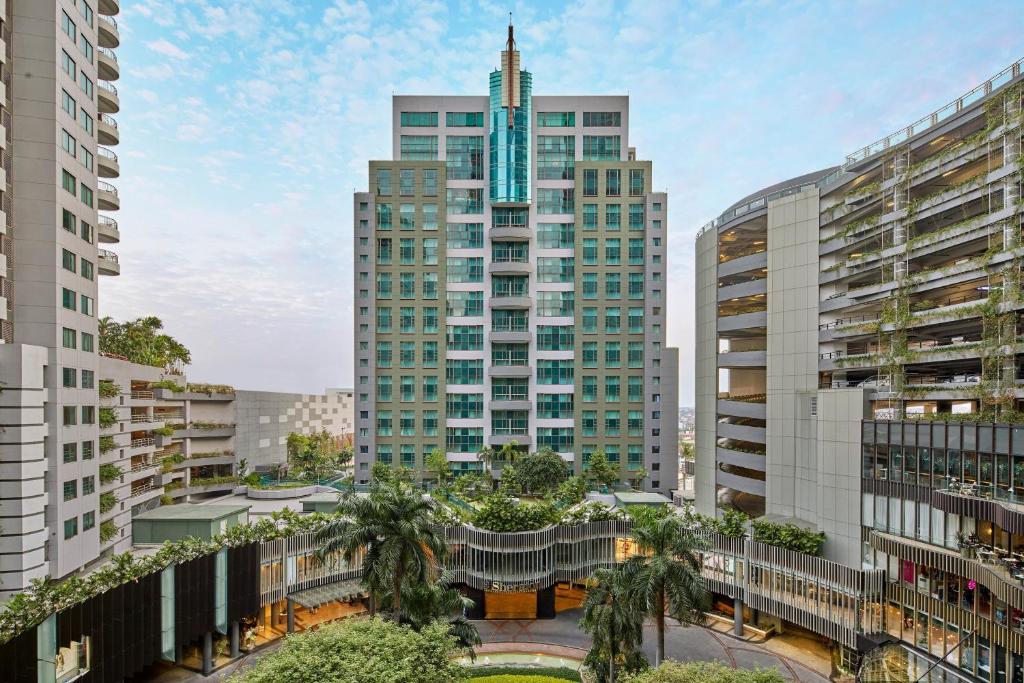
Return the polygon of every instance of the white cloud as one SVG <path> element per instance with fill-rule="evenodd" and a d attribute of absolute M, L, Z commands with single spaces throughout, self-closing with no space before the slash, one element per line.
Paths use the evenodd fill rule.
<path fill-rule="evenodd" d="M 160 39 L 146 43 L 146 47 L 152 51 L 174 59 L 185 60 L 189 58 L 189 54 L 177 46 L 165 39 Z"/>

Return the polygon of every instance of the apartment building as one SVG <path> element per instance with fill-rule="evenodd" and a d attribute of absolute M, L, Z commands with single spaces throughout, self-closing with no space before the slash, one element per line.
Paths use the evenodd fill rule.
<path fill-rule="evenodd" d="M 6 0 L 0 4 L 0 68 L 3 74 L 0 90 L 0 152 L 3 195 L 0 234 L 0 379 L 4 383 L 0 416 L 0 584 L 5 595 L 44 575 L 63 577 L 100 556 L 97 368 L 97 322 L 98 276 L 119 274 L 118 258 L 98 245 L 118 242 L 117 222 L 105 214 L 119 209 L 117 189 L 103 180 L 119 176 L 118 161 L 110 147 L 119 143 L 119 132 L 112 116 L 120 108 L 114 84 L 120 72 L 114 49 L 119 46 L 118 0 Z"/>
<path fill-rule="evenodd" d="M 473 96 L 394 96 L 392 106 L 393 158 L 369 162 L 369 191 L 354 194 L 356 438 L 357 483 L 367 481 L 374 461 L 422 471 L 425 455 L 442 448 L 455 472 L 480 470 L 479 450 L 512 445 L 523 451 L 551 447 L 580 473 L 592 452 L 601 448 L 627 479 L 646 489 L 667 493 L 676 486 L 677 350 L 665 347 L 667 195 L 652 189 L 652 162 L 639 160 L 629 144 L 629 97 L 534 96 L 532 73 L 521 68 L 511 25 L 500 68 L 490 72 L 488 94 Z"/>
<path fill-rule="evenodd" d="M 699 233 L 696 248 L 697 280 L 697 508 L 710 513 L 728 506 L 826 532 L 825 557 L 849 568 L 884 571 L 886 579 L 878 613 L 857 626 L 866 635 L 881 635 L 974 681 L 1024 681 L 1024 427 L 1021 422 L 1024 376 L 1021 339 L 1022 115 L 1021 61 L 1016 63 L 945 107 L 852 154 L 835 167 L 793 178 L 741 199 Z"/>

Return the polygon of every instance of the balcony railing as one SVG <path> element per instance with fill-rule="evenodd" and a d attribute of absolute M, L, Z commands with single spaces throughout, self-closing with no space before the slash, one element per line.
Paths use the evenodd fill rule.
<path fill-rule="evenodd" d="M 118 91 L 114 85 L 107 81 L 100 80 L 96 82 L 100 90 L 105 90 L 117 97 Z"/>
<path fill-rule="evenodd" d="M 131 393 L 131 398 L 134 399 L 142 399 L 142 400 L 154 398 L 154 392 L 150 390 L 133 390 Z"/>
<path fill-rule="evenodd" d="M 118 156 L 112 151 L 104 147 L 97 147 L 97 154 L 102 157 L 118 162 Z"/>
<path fill-rule="evenodd" d="M 108 183 L 101 181 L 97 182 L 97 186 L 100 191 L 104 191 L 117 196 L 118 194 L 116 187 Z"/>
<path fill-rule="evenodd" d="M 115 53 L 110 49 L 101 46 L 97 48 L 98 52 L 104 55 L 112 60 L 112 61 L 117 62 L 117 58 Z M 109 20 L 113 23 L 112 19 Z"/>
<path fill-rule="evenodd" d="M 118 229 L 118 224 L 116 220 L 110 217 L 106 216 L 99 216 L 98 221 L 98 225 L 106 227 L 116 230 Z"/>
<path fill-rule="evenodd" d="M 950 494 L 976 498 L 1009 504 L 1024 506 L 1024 496 L 1006 488 L 989 484 L 964 482 L 954 477 L 943 477 L 937 481 L 937 488 Z"/>
<path fill-rule="evenodd" d="M 152 417 L 148 415 L 137 415 L 133 414 L 130 421 L 134 424 L 145 423 L 156 421 L 159 418 Z"/>
<path fill-rule="evenodd" d="M 113 16 L 103 14 L 105 15 L 101 15 L 101 21 L 105 21 L 110 23 L 117 29 L 117 23 Z"/>
<path fill-rule="evenodd" d="M 117 263 L 118 261 L 118 256 L 113 252 L 102 249 L 98 249 L 98 255 L 100 259 L 108 260 Z"/>
<path fill-rule="evenodd" d="M 116 129 L 118 127 L 115 119 L 111 115 L 104 113 L 99 114 L 99 119 L 106 124 Z"/>
<path fill-rule="evenodd" d="M 145 447 L 155 445 L 155 438 L 141 438 L 139 439 L 132 439 L 130 446 L 133 448 Z"/>

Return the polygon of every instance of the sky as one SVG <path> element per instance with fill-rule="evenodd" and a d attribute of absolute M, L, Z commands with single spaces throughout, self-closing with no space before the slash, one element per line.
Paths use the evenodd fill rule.
<path fill-rule="evenodd" d="M 534 95 L 629 94 L 631 145 L 653 163 L 655 189 L 668 191 L 668 344 L 679 347 L 681 405 L 693 404 L 693 245 L 696 231 L 736 200 L 774 182 L 842 162 L 843 156 L 935 110 L 1024 56 L 1024 20 L 1018 0 L 977 2 L 797 1 L 685 2 L 584 0 L 572 3 L 306 0 L 124 0 L 119 21 L 120 167 L 120 277 L 103 278 L 98 312 L 120 320 L 155 314 L 193 352 L 189 379 L 255 389 L 312 393 L 353 383 L 352 192 L 368 189 L 368 160 L 389 158 L 392 94 L 487 94 L 488 74 L 498 63 L 511 10 L 523 67 L 533 73 Z"/>

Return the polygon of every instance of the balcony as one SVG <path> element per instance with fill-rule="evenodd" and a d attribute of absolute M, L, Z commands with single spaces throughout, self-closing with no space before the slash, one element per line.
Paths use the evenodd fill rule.
<path fill-rule="evenodd" d="M 119 31 L 116 20 L 112 17 L 101 14 L 97 17 L 97 35 L 100 48 L 117 48 L 120 43 Z"/>
<path fill-rule="evenodd" d="M 118 260 L 118 256 L 114 253 L 104 249 L 98 249 L 98 270 L 101 275 L 114 276 L 120 275 L 120 266 Z"/>
<path fill-rule="evenodd" d="M 115 244 L 120 242 L 120 236 L 117 222 L 115 219 L 105 216 L 100 216 L 98 220 L 97 231 L 98 242 L 106 244 Z"/>
<path fill-rule="evenodd" d="M 492 261 L 489 265 L 489 272 L 493 274 L 529 274 L 533 268 L 528 261 Z"/>
<path fill-rule="evenodd" d="M 531 341 L 533 334 L 527 329 L 520 330 L 516 329 L 493 329 L 488 336 L 489 340 L 493 343 L 527 343 Z"/>
<path fill-rule="evenodd" d="M 108 82 L 101 80 L 97 82 L 97 103 L 100 114 L 109 113 L 117 113 L 120 109 L 120 104 L 118 94 L 116 88 Z"/>
<path fill-rule="evenodd" d="M 118 14 L 120 10 L 120 0 L 98 0 L 97 7 L 98 13 L 105 16 L 110 16 Z"/>
<path fill-rule="evenodd" d="M 532 440 L 529 434 L 497 434 L 495 433 L 488 436 L 488 443 L 493 446 L 499 446 L 508 444 L 513 442 L 518 445 L 524 446 L 528 446 L 532 444 Z"/>
<path fill-rule="evenodd" d="M 505 225 L 497 227 L 491 227 L 489 230 L 489 236 L 491 240 L 506 241 L 529 241 L 532 235 L 530 227 L 526 225 Z"/>
<path fill-rule="evenodd" d="M 99 47 L 97 51 L 97 71 L 99 78 L 108 81 L 118 80 L 120 75 L 119 66 L 116 55 L 112 50 L 104 47 Z"/>
<path fill-rule="evenodd" d="M 490 308 L 495 309 L 519 309 L 523 310 L 531 308 L 531 299 L 527 296 L 495 296 L 490 298 Z"/>
<path fill-rule="evenodd" d="M 112 151 L 104 147 L 98 147 L 96 156 L 97 164 L 97 173 L 100 178 L 118 178 L 120 174 L 119 171 L 119 163 L 117 155 Z"/>
<path fill-rule="evenodd" d="M 98 209 L 106 211 L 116 211 L 120 209 L 120 201 L 116 187 L 108 183 L 100 181 L 97 185 L 97 195 Z"/>
<path fill-rule="evenodd" d="M 488 367 L 488 373 L 490 377 L 513 378 L 529 378 L 533 373 L 533 368 L 529 366 L 507 366 L 503 365 L 499 366 L 492 365 Z"/>
<path fill-rule="evenodd" d="M 115 145 L 119 144 L 119 132 L 116 121 L 114 118 L 106 114 L 100 114 L 97 124 L 97 138 L 99 143 L 105 145 Z"/>

